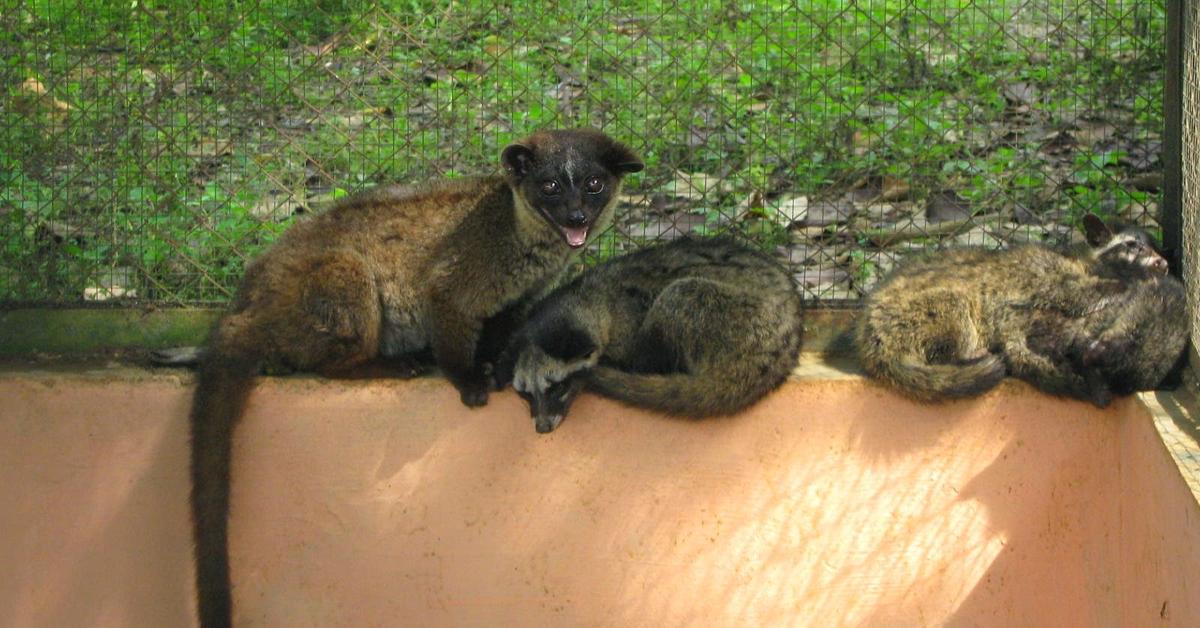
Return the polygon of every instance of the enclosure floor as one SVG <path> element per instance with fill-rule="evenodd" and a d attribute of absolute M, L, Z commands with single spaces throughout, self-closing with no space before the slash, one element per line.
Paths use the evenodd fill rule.
<path fill-rule="evenodd" d="M 241 626 L 679 626 L 885 625 L 1200 625 L 1200 510 L 1163 444 L 1150 413 L 1138 398 L 1123 399 L 1106 410 L 1048 397 L 1012 380 L 979 400 L 934 406 L 918 406 L 861 380 L 848 369 L 807 357 L 793 381 L 737 418 L 700 421 L 668 419 L 585 394 L 557 432 L 537 435 L 523 403 L 510 392 L 495 394 L 486 409 L 466 409 L 442 379 L 333 381 L 311 377 L 261 378 L 237 438 L 232 533 L 237 620 Z M 49 370 L 9 368 L 0 372 L 0 597 L 7 624 L 17 626 L 190 626 L 193 602 L 187 499 L 186 421 L 191 377 L 180 372 L 117 368 Z"/>

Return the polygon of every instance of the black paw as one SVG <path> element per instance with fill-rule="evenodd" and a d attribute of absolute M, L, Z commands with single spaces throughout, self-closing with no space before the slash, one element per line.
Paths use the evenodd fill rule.
<path fill-rule="evenodd" d="M 501 361 L 489 366 L 492 366 L 488 375 L 488 383 L 491 390 L 498 391 L 508 387 L 512 382 L 515 363 L 511 361 Z"/>
<path fill-rule="evenodd" d="M 1107 390 L 1093 390 L 1090 396 L 1090 401 L 1096 406 L 1100 408 L 1105 408 L 1112 402 L 1113 398 L 1111 391 Z"/>
<path fill-rule="evenodd" d="M 460 388 L 460 398 L 463 404 L 468 407 L 480 407 L 486 405 L 489 395 L 486 386 L 478 385 L 473 385 Z"/>

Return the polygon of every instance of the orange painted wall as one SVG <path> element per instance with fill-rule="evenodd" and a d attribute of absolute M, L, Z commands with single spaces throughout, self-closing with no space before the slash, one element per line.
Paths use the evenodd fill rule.
<path fill-rule="evenodd" d="M 696 422 L 657 417 L 585 395 L 558 432 L 537 436 L 521 402 L 511 393 L 495 395 L 487 409 L 468 411 L 442 380 L 341 382 L 296 378 L 261 380 L 237 444 L 233 532 L 237 619 L 248 626 L 453 626 L 1042 625 L 1200 625 L 1200 511 L 1156 437 L 1150 418 L 1136 400 L 1125 400 L 1106 411 L 1043 396 L 1014 381 L 982 399 L 932 408 L 913 404 L 855 379 L 794 381 L 740 418 Z M 193 622 L 186 496 L 186 412 L 191 390 L 172 377 L 1 376 L 0 382 L 0 602 L 8 625 L 178 626 Z"/>

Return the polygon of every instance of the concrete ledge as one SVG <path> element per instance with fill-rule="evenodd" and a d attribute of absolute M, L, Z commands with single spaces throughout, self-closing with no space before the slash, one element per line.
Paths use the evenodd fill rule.
<path fill-rule="evenodd" d="M 1190 390 L 1182 388 L 1172 392 L 1157 391 L 1138 395 L 1151 414 L 1157 431 L 1180 474 L 1187 483 L 1196 497 L 1200 499 L 1200 439 L 1200 404 Z"/>
<path fill-rule="evenodd" d="M 1136 397 L 1104 410 L 1043 396 L 1012 380 L 980 399 L 931 407 L 916 405 L 862 381 L 842 366 L 813 363 L 774 395 L 738 418 L 689 422 L 641 412 L 586 394 L 558 432 L 539 437 L 515 394 L 496 394 L 484 410 L 462 408 L 454 390 L 440 379 L 336 381 L 311 377 L 261 378 L 236 443 L 233 537 L 237 616 L 243 625 L 539 625 L 702 626 L 870 624 L 1093 625 L 1200 625 L 1200 510 L 1158 434 L 1153 416 Z M 191 379 L 178 371 L 100 370 L 86 372 L 0 373 L 0 444 L 6 472 L 0 476 L 0 605 L 13 625 L 190 625 L 193 604 L 186 499 L 186 419 Z"/>

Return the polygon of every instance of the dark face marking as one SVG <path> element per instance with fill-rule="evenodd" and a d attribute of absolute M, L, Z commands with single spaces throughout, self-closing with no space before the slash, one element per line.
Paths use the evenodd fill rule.
<path fill-rule="evenodd" d="M 526 200 L 540 212 L 560 233 L 570 248 L 584 247 L 592 225 L 612 200 L 612 191 L 617 188 L 619 178 L 603 170 L 593 163 L 580 162 L 555 163 L 551 162 L 533 170 L 522 185 Z M 581 174 L 586 180 L 579 180 Z M 568 170 L 567 165 L 575 166 Z"/>
<path fill-rule="evenodd" d="M 559 360 L 567 362 L 585 359 L 598 349 L 589 333 L 565 324 L 549 325 L 537 338 L 537 343 L 546 354 Z"/>
<path fill-rule="evenodd" d="M 573 375 L 565 380 L 554 384 L 542 391 L 536 391 L 532 393 L 519 392 L 520 396 L 529 404 L 531 414 L 537 433 L 549 433 L 559 426 L 569 410 L 575 398 L 582 389 L 583 385 L 583 378 L 578 375 Z"/>
<path fill-rule="evenodd" d="M 1102 273 L 1119 277 L 1142 277 L 1168 274 L 1169 264 L 1157 249 L 1152 238 L 1145 230 L 1135 227 L 1116 229 L 1094 214 L 1089 213 L 1083 217 L 1083 224 L 1088 245 L 1092 247 L 1097 260 L 1101 263 Z"/>
<path fill-rule="evenodd" d="M 629 149 L 598 132 L 585 130 L 539 132 L 521 143 L 510 145 L 502 153 L 502 162 L 522 197 L 559 231 L 568 246 L 575 249 L 584 246 L 597 219 L 613 200 L 623 175 L 642 170 L 643 164 Z"/>
<path fill-rule="evenodd" d="M 1107 270 L 1117 275 L 1141 277 L 1163 275 L 1167 274 L 1169 267 L 1167 260 L 1157 251 L 1149 235 L 1140 229 L 1129 229 L 1114 235 L 1098 253 L 1098 259 Z"/>

